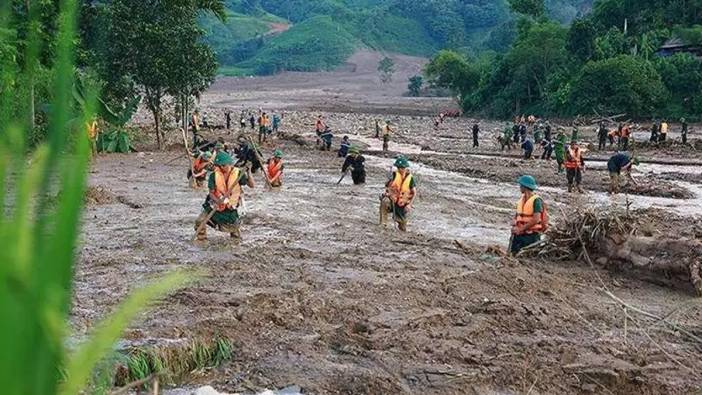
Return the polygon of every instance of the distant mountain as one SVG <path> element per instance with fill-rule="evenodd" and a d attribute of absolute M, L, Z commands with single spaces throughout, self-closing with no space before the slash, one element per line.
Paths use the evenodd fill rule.
<path fill-rule="evenodd" d="M 201 17 L 201 25 L 207 32 L 207 41 L 216 50 L 223 74 L 238 75 L 269 74 L 285 70 L 308 71 L 331 69 L 341 64 L 358 48 L 362 47 L 411 55 L 430 56 L 443 48 L 454 48 L 470 54 L 486 50 L 505 51 L 515 36 L 514 18 L 504 0 L 226 0 L 229 20 L 223 23 L 210 16 Z M 593 0 L 545 0 L 551 17 L 567 24 L 579 15 L 589 12 Z"/>

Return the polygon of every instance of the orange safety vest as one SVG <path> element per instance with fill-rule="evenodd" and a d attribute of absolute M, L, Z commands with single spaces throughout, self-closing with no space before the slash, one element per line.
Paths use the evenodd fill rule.
<path fill-rule="evenodd" d="M 282 174 L 283 160 L 278 160 L 273 159 L 269 160 L 267 172 L 270 180 L 275 180 L 273 182 L 274 186 L 282 184 Z M 276 180 L 276 178 L 280 173 L 280 175 Z"/>
<path fill-rule="evenodd" d="M 581 150 L 577 147 L 574 151 L 572 148 L 568 148 L 568 152 L 569 154 L 566 161 L 565 166 L 568 169 L 575 169 L 580 167 L 581 165 Z"/>
<path fill-rule="evenodd" d="M 628 126 L 624 126 L 622 129 L 621 136 L 622 137 L 628 138 L 630 135 L 630 128 Z"/>
<path fill-rule="evenodd" d="M 522 226 L 531 221 L 534 216 L 534 203 L 539 196 L 534 194 L 529 198 L 531 199 L 525 201 L 524 194 L 517 203 L 517 213 L 515 222 L 517 226 Z M 525 231 L 526 234 L 541 233 L 546 229 L 548 217 L 545 204 L 542 200 L 542 210 L 540 214 L 540 222 L 534 225 Z"/>
<path fill-rule="evenodd" d="M 229 198 L 229 205 L 217 205 L 217 211 L 223 211 L 229 208 L 235 208 L 239 205 L 242 193 L 242 189 L 239 183 L 240 179 L 239 178 L 240 170 L 237 168 L 233 168 L 229 174 L 225 175 L 221 168 L 217 167 L 214 172 L 215 180 L 215 189 L 213 192 L 216 198 L 220 199 Z"/>
<path fill-rule="evenodd" d="M 94 121 L 91 123 L 86 124 L 87 128 L 87 133 L 90 140 L 95 140 L 97 136 L 98 132 L 98 126 L 97 121 Z"/>
<path fill-rule="evenodd" d="M 392 181 L 389 186 L 389 194 L 392 201 L 399 206 L 402 207 L 406 206 L 410 201 L 412 197 L 411 186 L 413 178 L 412 174 L 408 172 L 404 177 L 398 172 L 394 172 L 394 176 Z"/>

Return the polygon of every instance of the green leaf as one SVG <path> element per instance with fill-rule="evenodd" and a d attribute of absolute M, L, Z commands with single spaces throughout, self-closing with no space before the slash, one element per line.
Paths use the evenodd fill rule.
<path fill-rule="evenodd" d="M 170 273 L 163 278 L 155 281 L 143 288 L 136 291 L 123 302 L 114 313 L 99 324 L 89 340 L 82 345 L 70 358 L 67 365 L 67 381 L 61 386 L 60 395 L 73 395 L 78 394 L 87 382 L 93 367 L 110 351 L 112 346 L 126 327 L 146 305 L 150 304 L 169 293 L 189 283 L 196 277 L 193 273 L 181 270 Z"/>

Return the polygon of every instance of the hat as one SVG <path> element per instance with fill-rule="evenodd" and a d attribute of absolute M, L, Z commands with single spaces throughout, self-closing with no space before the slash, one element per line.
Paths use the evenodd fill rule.
<path fill-rule="evenodd" d="M 349 148 L 349 153 L 354 154 L 359 154 L 360 152 L 359 148 L 355 145 L 351 145 Z"/>
<path fill-rule="evenodd" d="M 232 158 L 228 153 L 221 151 L 217 153 L 217 154 L 214 161 L 214 165 L 219 166 L 230 166 L 234 164 L 234 162 Z"/>
<path fill-rule="evenodd" d="M 394 164 L 395 167 L 400 168 L 408 168 L 410 167 L 409 162 L 405 157 L 401 156 L 397 158 Z"/>
<path fill-rule="evenodd" d="M 208 151 L 206 151 L 202 153 L 202 157 L 207 160 L 209 160 L 212 156 L 212 152 Z"/>
<path fill-rule="evenodd" d="M 283 153 L 280 149 L 276 149 L 274 152 L 274 157 L 278 158 L 282 158 L 283 157 Z"/>
<path fill-rule="evenodd" d="M 533 191 L 537 189 L 538 187 L 536 181 L 534 177 L 529 175 L 522 175 L 518 180 L 518 184 L 523 187 Z"/>

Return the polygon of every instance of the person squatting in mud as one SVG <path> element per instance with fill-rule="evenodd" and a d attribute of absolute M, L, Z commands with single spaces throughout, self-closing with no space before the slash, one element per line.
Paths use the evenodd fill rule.
<path fill-rule="evenodd" d="M 636 183 L 631 175 L 632 166 L 638 166 L 639 162 L 638 158 L 634 158 L 627 154 L 622 152 L 619 152 L 612 156 L 608 161 L 607 166 L 610 177 L 610 185 L 609 194 L 618 194 L 620 191 L 621 177 L 622 177 L 621 173 L 623 169 L 626 177 L 629 181 Z"/>
<path fill-rule="evenodd" d="M 238 243 L 241 239 L 240 226 L 240 216 L 238 211 L 243 197 L 243 185 L 254 189 L 254 181 L 248 167 L 244 170 L 234 166 L 234 162 L 231 156 L 224 152 L 219 152 L 214 161 L 214 170 L 210 175 L 208 181 L 209 192 L 203 205 L 203 211 L 195 221 L 196 241 L 203 241 L 207 239 L 206 228 L 210 226 L 219 231 L 229 233 L 234 241 Z"/>
<path fill-rule="evenodd" d="M 351 174 L 354 185 L 358 185 L 365 184 L 366 178 L 366 173 L 364 164 L 365 158 L 361 155 L 358 146 L 352 145 L 349 150 L 349 154 L 346 158 L 343 165 L 341 171 L 344 175 L 351 167 Z"/>
<path fill-rule="evenodd" d="M 272 158 L 268 159 L 267 164 L 267 172 L 269 179 L 270 186 L 273 188 L 278 188 L 282 187 L 282 180 L 284 167 L 282 157 L 283 159 L 283 153 L 280 149 L 276 149 Z"/>
<path fill-rule="evenodd" d="M 512 234 L 510 239 L 509 250 L 510 254 L 516 254 L 524 248 L 534 244 L 541 240 L 541 234 L 546 230 L 548 222 L 547 208 L 542 198 L 538 196 L 535 192 L 538 186 L 533 176 L 525 175 L 519 178 L 518 183 L 520 187 L 521 196 L 517 204 L 517 211 L 513 221 Z"/>
<path fill-rule="evenodd" d="M 385 192 L 381 195 L 380 212 L 380 224 L 384 226 L 387 222 L 387 215 L 392 212 L 394 221 L 398 224 L 398 229 L 403 232 L 407 231 L 408 216 L 412 208 L 412 204 L 417 192 L 415 180 L 409 169 L 409 162 L 405 157 L 401 156 L 396 159 L 394 166 L 398 169 L 392 173 L 390 178 L 386 184 Z"/>
<path fill-rule="evenodd" d="M 190 169 L 188 171 L 187 177 L 190 182 L 191 188 L 198 189 L 202 187 L 207 179 L 207 173 L 212 170 L 212 166 L 213 156 L 212 152 L 208 151 L 200 152 L 196 151 L 192 153 L 195 158 Z"/>

